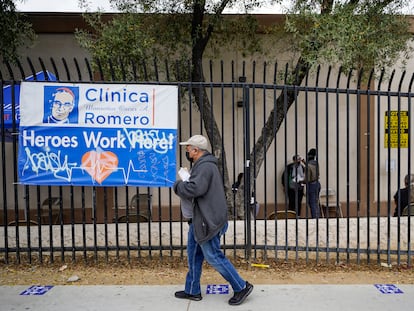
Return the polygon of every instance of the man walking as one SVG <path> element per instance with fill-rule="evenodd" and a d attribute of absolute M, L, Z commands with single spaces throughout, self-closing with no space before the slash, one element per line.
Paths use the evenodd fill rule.
<path fill-rule="evenodd" d="M 231 305 L 241 305 L 253 290 L 253 285 L 241 278 L 233 265 L 225 256 L 220 247 L 220 238 L 226 231 L 228 226 L 227 219 L 227 205 L 221 175 L 217 166 L 217 159 L 207 151 L 208 147 L 207 139 L 201 135 L 194 135 L 186 141 L 179 144 L 186 146 L 186 157 L 193 164 L 188 181 L 178 180 L 173 187 L 175 193 L 186 202 L 190 201 L 193 203 L 182 205 L 183 214 L 190 216 L 187 246 L 188 264 L 189 269 L 186 276 L 185 289 L 175 293 L 175 297 L 198 301 L 202 299 L 200 281 L 204 259 L 230 283 L 235 295 L 227 302 Z"/>

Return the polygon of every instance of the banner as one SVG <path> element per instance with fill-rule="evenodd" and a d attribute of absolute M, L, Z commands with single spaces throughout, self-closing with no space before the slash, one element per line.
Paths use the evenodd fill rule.
<path fill-rule="evenodd" d="M 65 84 L 53 82 L 21 82 L 20 105 L 19 150 L 18 156 L 19 172 L 19 180 L 21 184 L 42 185 L 114 186 L 172 186 L 176 177 L 176 146 L 177 136 L 178 90 L 177 86 L 125 84 Z"/>

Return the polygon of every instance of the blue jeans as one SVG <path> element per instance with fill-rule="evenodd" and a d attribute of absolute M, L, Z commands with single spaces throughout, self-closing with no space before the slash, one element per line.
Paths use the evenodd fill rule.
<path fill-rule="evenodd" d="M 200 244 L 197 243 L 194 236 L 193 224 L 189 225 L 187 248 L 188 262 L 189 269 L 186 276 L 185 293 L 194 295 L 201 293 L 200 280 L 202 271 L 202 267 L 204 259 L 217 271 L 221 274 L 224 279 L 229 282 L 232 287 L 234 292 L 239 292 L 245 287 L 246 283 L 240 276 L 233 265 L 225 256 L 220 247 L 220 237 L 226 232 L 228 225 L 226 224 L 219 234 L 218 234 L 210 240 Z"/>
<path fill-rule="evenodd" d="M 311 217 L 314 218 L 318 218 L 320 217 L 319 198 L 320 189 L 321 187 L 319 181 L 315 181 L 307 184 L 307 202 L 310 207 L 311 213 Z"/>

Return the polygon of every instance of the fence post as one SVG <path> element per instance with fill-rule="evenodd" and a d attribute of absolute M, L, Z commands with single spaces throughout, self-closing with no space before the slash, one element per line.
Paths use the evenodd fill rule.
<path fill-rule="evenodd" d="M 250 123 L 249 90 L 249 86 L 243 85 L 243 122 L 244 144 L 244 157 L 245 161 L 244 166 L 244 175 L 245 181 L 244 194 L 244 215 L 246 239 L 245 242 L 245 256 L 246 260 L 250 260 L 252 247 L 251 226 L 251 219 L 250 206 L 251 192 L 250 161 Z M 245 83 L 247 78 L 241 77 L 239 81 Z"/>

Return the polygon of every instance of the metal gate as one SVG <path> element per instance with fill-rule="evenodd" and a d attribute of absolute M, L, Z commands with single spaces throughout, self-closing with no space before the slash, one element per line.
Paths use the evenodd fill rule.
<path fill-rule="evenodd" d="M 404 187 L 404 177 L 412 171 L 412 90 L 413 74 L 405 72 L 393 72 L 388 77 L 384 71 L 374 77 L 373 72 L 336 72 L 330 67 L 320 67 L 308 73 L 302 82 L 295 85 L 287 74 L 280 74 L 277 63 L 236 62 L 210 61 L 205 63 L 206 82 L 181 81 L 190 68 L 186 64 L 134 63 L 128 68 L 111 64 L 93 64 L 88 60 L 51 60 L 28 60 L 15 64 L 4 63 L 0 68 L 1 136 L 1 181 L 0 250 L 6 261 L 61 260 L 81 258 L 85 260 L 114 257 L 129 259 L 144 256 L 184 256 L 186 241 L 186 223 L 181 214 L 178 200 L 170 188 L 23 186 L 17 180 L 18 118 L 18 86 L 23 79 L 50 80 L 55 79 L 61 83 L 72 83 L 114 81 L 127 83 L 172 84 L 179 86 L 179 139 L 185 139 L 194 134 L 204 134 L 210 138 L 212 154 L 225 159 L 220 164 L 229 204 L 229 228 L 222 246 L 228 255 L 247 259 L 272 258 L 285 260 L 352 261 L 412 263 L 411 216 L 406 216 L 400 199 L 394 202 L 395 191 Z M 306 183 L 303 199 L 294 212 L 290 211 L 287 196 L 288 190 L 282 187 L 282 173 L 295 154 L 304 157 L 310 148 L 317 148 L 322 190 L 320 194 L 319 203 L 323 217 L 312 219 L 307 203 Z M 194 92 L 206 92 L 208 107 L 195 101 Z M 182 150 L 176 150 L 179 166 L 188 166 Z M 208 131 L 215 127 L 219 129 L 218 136 Z M 206 124 L 204 113 L 209 113 L 210 124 Z M 242 175 L 241 184 L 236 183 Z"/>

